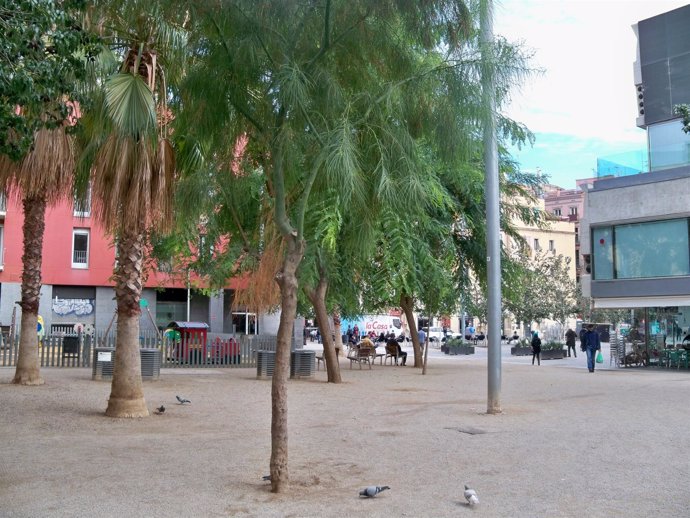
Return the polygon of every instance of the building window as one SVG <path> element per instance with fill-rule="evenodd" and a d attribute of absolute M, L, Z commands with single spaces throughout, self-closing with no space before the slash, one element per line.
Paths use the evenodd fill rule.
<path fill-rule="evenodd" d="M 569 212 L 570 216 L 571 215 L 577 216 L 578 212 L 578 211 L 577 207 L 570 207 Z"/>
<path fill-rule="evenodd" d="M 553 214 L 556 216 L 560 216 L 562 215 L 562 211 L 561 208 L 555 208 L 557 209 L 553 209 Z"/>
<path fill-rule="evenodd" d="M 5 214 L 7 209 L 7 196 L 5 192 L 4 191 L 0 191 L 0 213 Z"/>
<path fill-rule="evenodd" d="M 91 207 L 91 189 L 89 186 L 85 199 L 80 202 L 75 196 L 75 198 L 73 203 L 74 207 L 74 216 L 83 218 L 90 217 Z"/>
<path fill-rule="evenodd" d="M 594 280 L 631 279 L 682 276 L 690 276 L 690 241 L 688 235 L 688 220 L 683 219 L 619 225 L 613 226 L 592 228 L 592 244 L 593 276 Z"/>
<path fill-rule="evenodd" d="M 538 237 L 537 239 L 536 237 L 534 240 L 534 250 L 537 251 L 541 250 Z"/>
<path fill-rule="evenodd" d="M 549 240 L 549 251 L 554 252 L 555 252 L 555 245 L 554 240 Z"/>
<path fill-rule="evenodd" d="M 676 276 L 690 275 L 690 267 L 688 237 L 688 223 L 687 219 L 672 220 L 622 225 L 615 226 L 615 254 L 616 278 L 623 279 Z"/>
<path fill-rule="evenodd" d="M 656 171 L 674 167 L 682 166 L 690 163 L 690 137 L 682 131 L 682 124 L 680 120 L 676 119 L 671 121 L 650 125 L 647 131 L 650 162 L 650 171 Z"/>
<path fill-rule="evenodd" d="M 4 226 L 0 225 L 0 270 L 1 272 L 4 268 Z"/>
<path fill-rule="evenodd" d="M 84 269 L 88 268 L 89 246 L 89 229 L 74 229 L 73 232 L 72 257 L 72 268 Z"/>

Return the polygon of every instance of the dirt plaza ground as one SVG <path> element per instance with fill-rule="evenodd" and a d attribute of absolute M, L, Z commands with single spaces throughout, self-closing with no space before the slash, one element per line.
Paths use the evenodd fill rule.
<path fill-rule="evenodd" d="M 608 369 L 589 374 L 581 357 L 543 362 L 541 367 L 529 365 L 530 358 L 504 356 L 502 371 L 502 415 L 486 415 L 487 386 L 486 349 L 471 357 L 447 357 L 432 349 L 426 377 L 418 369 L 388 366 L 350 370 L 348 362 L 341 358 L 343 385 L 326 384 L 323 369 L 311 379 L 289 380 L 290 492 L 275 496 L 261 477 L 267 473 L 270 454 L 270 381 L 256 379 L 255 369 L 163 369 L 160 380 L 144 383 L 148 408 L 166 405 L 166 413 L 135 421 L 104 418 L 110 383 L 92 380 L 90 369 L 43 368 L 44 387 L 21 387 L 10 384 L 14 369 L 0 368 L 0 517 L 75 517 L 368 516 L 468 516 L 525 517 L 690 516 L 690 465 L 688 458 L 690 371 L 671 369 Z M 372 484 L 392 487 L 374 499 L 359 499 L 358 490 Z M 475 509 L 466 506 L 462 497 L 464 483 L 476 489 L 481 502 Z M 191 399 L 191 405 L 177 405 L 177 393 Z"/>

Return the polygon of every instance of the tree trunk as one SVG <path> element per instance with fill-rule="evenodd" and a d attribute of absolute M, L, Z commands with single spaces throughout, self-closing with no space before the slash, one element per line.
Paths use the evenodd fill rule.
<path fill-rule="evenodd" d="M 144 398 L 139 347 L 139 319 L 141 311 L 139 303 L 142 289 L 143 246 L 144 238 L 142 234 L 127 232 L 119 236 L 117 263 L 114 276 L 117 305 L 117 331 L 116 344 L 111 392 L 106 413 L 110 417 L 124 417 L 131 418 L 148 416 L 149 414 Z"/>
<path fill-rule="evenodd" d="M 287 246 L 282 268 L 275 277 L 280 288 L 281 296 L 281 314 L 277 337 L 276 357 L 272 383 L 271 457 L 270 462 L 271 488 L 272 492 L 277 493 L 287 490 L 289 484 L 288 463 L 288 431 L 287 380 L 289 375 L 291 342 L 297 307 L 298 281 L 296 273 L 304 254 L 304 242 L 296 237 L 284 237 Z"/>
<path fill-rule="evenodd" d="M 334 327 L 335 343 L 334 344 L 336 351 L 344 351 L 344 345 L 342 341 L 342 331 L 340 315 L 338 311 L 334 311 L 332 314 L 333 323 Z"/>
<path fill-rule="evenodd" d="M 416 324 L 413 312 L 414 302 L 411 296 L 403 294 L 400 298 L 400 305 L 406 317 L 410 331 L 414 353 L 414 367 L 420 368 L 423 367 L 422 355 L 418 337 Z"/>
<path fill-rule="evenodd" d="M 40 300 L 41 283 L 42 251 L 45 223 L 46 195 L 28 196 L 23 199 L 24 222 L 23 226 L 24 246 L 22 261 L 23 267 L 20 305 L 22 309 L 20 329 L 21 329 L 18 358 L 13 383 L 25 385 L 42 385 L 44 381 L 40 375 L 40 362 L 38 354 L 37 320 Z"/>
<path fill-rule="evenodd" d="M 323 343 L 323 354 L 327 372 L 327 381 L 330 383 L 341 383 L 342 381 L 339 366 L 339 362 L 336 354 L 329 323 L 328 313 L 326 307 L 325 298 L 327 290 L 327 282 L 322 276 L 314 290 L 305 287 L 305 291 L 314 308 Z"/>

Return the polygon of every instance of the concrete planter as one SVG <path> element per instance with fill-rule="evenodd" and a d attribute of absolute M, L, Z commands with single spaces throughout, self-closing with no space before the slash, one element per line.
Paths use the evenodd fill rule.
<path fill-rule="evenodd" d="M 563 359 L 565 354 L 567 354 L 564 349 L 553 349 L 551 350 L 542 350 L 540 355 L 542 360 L 559 359 Z"/>
<path fill-rule="evenodd" d="M 454 355 L 468 355 L 475 354 L 475 347 L 473 346 L 461 346 L 459 347 L 449 347 L 449 353 L 447 354 Z"/>
<path fill-rule="evenodd" d="M 531 346 L 524 347 L 518 346 L 514 346 L 516 347 L 511 347 L 511 355 L 520 356 L 528 356 L 532 354 L 532 350 Z"/>

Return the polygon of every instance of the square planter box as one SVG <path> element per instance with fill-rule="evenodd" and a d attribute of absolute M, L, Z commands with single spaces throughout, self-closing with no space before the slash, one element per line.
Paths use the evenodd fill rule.
<path fill-rule="evenodd" d="M 526 347 L 514 346 L 516 347 L 511 347 L 511 355 L 520 356 L 525 356 L 532 355 L 532 348 L 530 347 Z M 542 358 L 543 356 L 543 350 L 542 352 Z"/>
<path fill-rule="evenodd" d="M 473 346 L 463 346 L 461 347 L 457 347 L 449 348 L 449 354 L 452 355 L 470 355 L 475 353 L 475 347 Z"/>
<path fill-rule="evenodd" d="M 541 353 L 541 360 L 558 359 L 563 359 L 564 357 L 565 350 L 561 349 L 559 350 L 555 349 L 557 350 L 542 350 Z"/>

